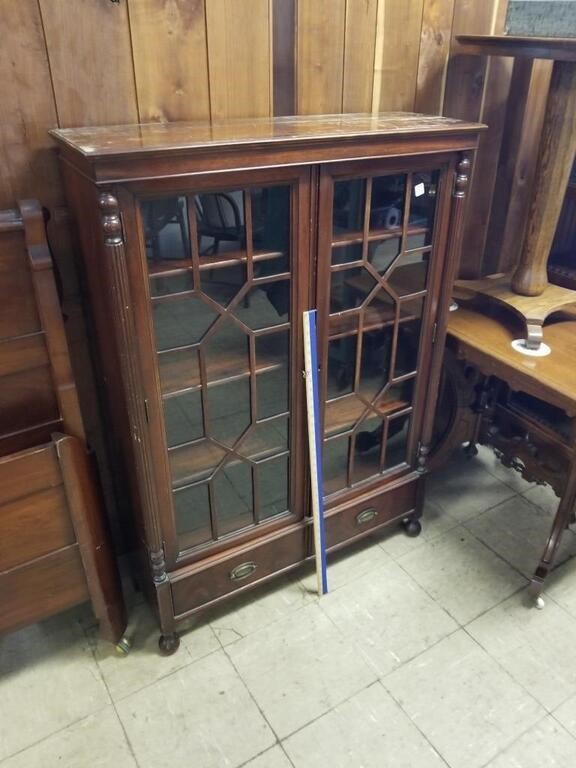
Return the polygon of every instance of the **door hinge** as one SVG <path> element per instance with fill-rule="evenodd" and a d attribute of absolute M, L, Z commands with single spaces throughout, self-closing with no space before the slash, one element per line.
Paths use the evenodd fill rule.
<path fill-rule="evenodd" d="M 432 344 L 435 344 L 437 337 L 438 323 L 434 322 L 432 330 Z"/>
<path fill-rule="evenodd" d="M 144 407 L 146 423 L 149 424 L 149 414 L 148 405 L 148 401 L 145 397 L 144 402 Z"/>

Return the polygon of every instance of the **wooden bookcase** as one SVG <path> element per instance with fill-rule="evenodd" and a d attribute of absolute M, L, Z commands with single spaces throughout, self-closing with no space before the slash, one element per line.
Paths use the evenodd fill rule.
<path fill-rule="evenodd" d="M 161 648 L 169 652 L 177 647 L 176 623 L 204 607 L 298 565 L 312 555 L 303 385 L 302 312 L 318 307 L 322 382 L 327 544 L 333 550 L 393 521 L 404 521 L 409 533 L 417 535 L 450 292 L 460 243 L 464 198 L 472 156 L 482 126 L 444 118 L 393 113 L 377 115 L 344 115 L 59 130 L 55 131 L 68 193 L 81 238 L 109 410 L 110 437 L 128 476 L 146 578 L 162 629 Z"/>

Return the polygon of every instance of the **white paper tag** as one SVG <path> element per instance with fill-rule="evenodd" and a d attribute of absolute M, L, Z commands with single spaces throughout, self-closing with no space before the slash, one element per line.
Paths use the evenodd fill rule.
<path fill-rule="evenodd" d="M 416 184 L 414 188 L 414 193 L 416 197 L 419 197 L 425 194 L 425 187 L 424 183 L 420 182 L 420 183 Z"/>

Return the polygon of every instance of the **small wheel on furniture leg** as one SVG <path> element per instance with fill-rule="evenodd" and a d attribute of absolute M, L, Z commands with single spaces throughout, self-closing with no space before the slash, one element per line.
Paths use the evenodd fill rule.
<path fill-rule="evenodd" d="M 180 639 L 177 633 L 174 633 L 166 635 L 161 635 L 159 639 L 159 646 L 160 650 L 163 655 L 170 655 L 174 653 L 178 650 L 180 643 Z"/>
<path fill-rule="evenodd" d="M 544 599 L 542 595 L 538 595 L 535 599 L 535 604 L 534 602 L 535 607 L 539 610 L 543 610 L 546 604 Z"/>
<path fill-rule="evenodd" d="M 417 537 L 421 533 L 422 527 L 420 522 L 418 519 L 411 518 L 403 520 L 402 524 L 406 533 L 410 537 Z"/>
<path fill-rule="evenodd" d="M 475 442 L 470 441 L 464 446 L 463 451 L 466 458 L 471 459 L 478 455 L 479 451 L 477 446 Z"/>
<path fill-rule="evenodd" d="M 132 645 L 130 638 L 124 635 L 118 642 L 115 647 L 118 654 L 124 656 L 128 655 L 130 653 Z"/>

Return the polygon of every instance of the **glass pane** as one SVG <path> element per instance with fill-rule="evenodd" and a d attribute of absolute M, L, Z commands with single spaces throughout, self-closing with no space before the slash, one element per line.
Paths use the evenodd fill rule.
<path fill-rule="evenodd" d="M 186 298 L 154 302 L 152 306 L 152 312 L 156 338 L 156 346 L 158 350 L 162 350 L 194 344 L 200 340 L 217 317 L 217 313 L 194 295 Z"/>
<path fill-rule="evenodd" d="M 329 399 L 352 392 L 354 384 L 357 336 L 346 336 L 346 337 L 330 341 L 328 345 L 327 372 L 327 392 L 326 397 Z"/>
<path fill-rule="evenodd" d="M 413 174 L 412 181 L 412 189 L 409 219 L 409 226 L 414 227 L 427 227 L 427 231 L 425 239 L 425 244 L 430 244 L 434 222 L 436 207 L 437 192 L 439 177 L 439 170 L 434 171 L 418 173 Z M 412 245 L 409 247 L 418 247 Z"/>
<path fill-rule="evenodd" d="M 356 395 L 352 394 L 326 403 L 325 412 L 325 426 L 324 430 L 326 437 L 351 430 L 366 411 L 366 404 L 359 399 Z"/>
<path fill-rule="evenodd" d="M 356 483 L 378 474 L 380 470 L 380 455 L 382 443 L 383 429 L 383 419 L 372 415 L 362 422 L 356 435 L 353 477 L 352 482 Z"/>
<path fill-rule="evenodd" d="M 384 468 L 389 469 L 407 461 L 407 446 L 410 423 L 410 414 L 407 415 L 389 419 Z"/>
<path fill-rule="evenodd" d="M 394 320 L 396 315 L 396 302 L 385 289 L 386 288 L 380 287 L 369 304 L 365 315 L 364 324 L 365 329 L 373 326 L 378 326 Z"/>
<path fill-rule="evenodd" d="M 398 260 L 397 264 L 387 282 L 399 297 L 425 290 L 427 281 L 430 252 L 426 253 L 405 253 Z"/>
<path fill-rule="evenodd" d="M 382 397 L 378 402 L 378 411 L 388 413 L 406 408 L 412 405 L 415 381 L 414 379 L 410 379 L 394 384 L 388 388 Z"/>
<path fill-rule="evenodd" d="M 194 443 L 169 450 L 169 460 L 173 482 L 175 486 L 187 485 L 210 476 L 214 470 L 225 456 L 225 450 L 208 439 L 203 439 Z"/>
<path fill-rule="evenodd" d="M 263 419 L 288 412 L 289 381 L 287 367 L 283 366 L 275 370 L 258 373 L 256 378 L 257 388 L 257 415 L 258 419 Z"/>
<path fill-rule="evenodd" d="M 345 245 L 332 248 L 332 264 L 335 265 L 356 262 L 362 261 L 362 243 L 354 243 L 356 244 Z"/>
<path fill-rule="evenodd" d="M 361 358 L 360 391 L 365 398 L 372 400 L 383 388 L 389 379 L 390 371 L 392 346 L 394 334 L 392 326 L 387 328 L 364 333 Z"/>
<path fill-rule="evenodd" d="M 213 481 L 213 487 L 218 530 L 219 534 L 223 535 L 247 527 L 253 523 L 253 514 L 252 475 L 250 466 L 238 460 L 233 460 L 225 465 L 216 475 Z"/>
<path fill-rule="evenodd" d="M 289 331 L 281 331 L 274 333 L 266 334 L 261 336 L 257 336 L 255 340 L 256 360 L 256 366 L 258 370 L 270 365 L 282 365 L 287 368 L 289 363 Z"/>
<path fill-rule="evenodd" d="M 250 383 L 247 377 L 236 381 L 215 385 L 208 388 L 209 436 L 214 438 L 226 446 L 233 447 L 237 440 L 245 431 L 251 422 L 250 399 Z"/>
<path fill-rule="evenodd" d="M 407 235 L 406 244 L 405 250 L 417 249 L 424 247 L 430 244 L 431 238 L 431 234 L 429 230 L 425 230 L 427 231 Z"/>
<path fill-rule="evenodd" d="M 328 495 L 347 487 L 347 473 L 349 449 L 349 438 L 338 438 L 325 441 L 323 447 L 323 468 L 324 494 Z"/>
<path fill-rule="evenodd" d="M 289 476 L 288 472 L 289 462 L 287 455 L 256 464 L 255 474 L 260 504 L 260 519 L 267 519 L 282 514 L 288 510 L 288 482 Z"/>
<path fill-rule="evenodd" d="M 380 241 L 373 241 L 368 244 L 368 261 L 379 274 L 383 275 L 388 269 L 400 252 L 400 238 L 395 237 Z"/>
<path fill-rule="evenodd" d="M 196 546 L 211 540 L 212 536 L 210 516 L 210 508 L 208 487 L 207 483 L 184 488 L 173 493 L 175 513 L 175 521 L 180 550 Z"/>
<path fill-rule="evenodd" d="M 177 274 L 150 278 L 150 295 L 154 297 L 168 295 L 192 290 L 193 286 L 192 271 L 188 271 Z"/>
<path fill-rule="evenodd" d="M 360 267 L 333 272 L 331 276 L 330 310 L 332 313 L 339 312 L 358 307 L 363 303 L 376 284 L 375 279 L 364 268 Z"/>
<path fill-rule="evenodd" d="M 290 302 L 290 280 L 281 280 L 273 282 L 261 284 L 252 288 L 233 310 L 234 314 L 246 325 L 253 330 L 257 330 L 282 324 L 288 321 Z"/>
<path fill-rule="evenodd" d="M 370 230 L 393 229 L 399 229 L 402 225 L 406 179 L 405 174 L 377 177 L 372 180 L 372 190 L 370 216 Z"/>
<path fill-rule="evenodd" d="M 288 448 L 288 419 L 286 416 L 257 424 L 243 440 L 238 450 L 246 457 L 255 460 L 261 459 L 271 454 L 285 452 Z"/>
<path fill-rule="evenodd" d="M 252 234 L 253 250 L 255 257 L 254 271 L 255 277 L 261 277 L 289 271 L 290 199 L 290 186 L 278 187 L 255 188 L 251 190 L 252 226 Z M 267 254 L 272 255 L 276 254 L 276 258 L 261 260 L 257 257 Z"/>
<path fill-rule="evenodd" d="M 409 318 L 421 318 L 423 314 L 425 297 L 420 297 L 418 298 L 403 300 L 400 305 L 400 319 Z"/>
<path fill-rule="evenodd" d="M 246 281 L 246 265 L 241 263 L 228 266 L 202 270 L 201 275 L 201 290 L 220 305 L 226 307 L 232 300 Z"/>
<path fill-rule="evenodd" d="M 176 392 L 191 387 L 200 385 L 200 377 L 198 361 L 198 354 L 196 349 L 186 349 L 172 352 L 165 352 L 158 355 L 159 370 L 162 394 Z"/>
<path fill-rule="evenodd" d="M 215 256 L 223 253 L 238 252 L 245 252 L 246 237 L 244 219 L 243 192 L 239 190 L 234 191 L 203 193 L 194 196 L 194 203 L 197 224 L 199 252 L 201 256 Z"/>
<path fill-rule="evenodd" d="M 204 345 L 204 350 L 208 382 L 218 381 L 232 376 L 236 376 L 249 372 L 249 343 L 247 334 L 232 320 L 226 319 L 219 323 L 218 327 L 210 338 Z"/>
<path fill-rule="evenodd" d="M 394 379 L 399 377 L 415 372 L 417 367 L 419 347 L 421 324 L 420 320 L 415 320 L 400 324 L 398 334 L 398 340 L 394 373 Z"/>
<path fill-rule="evenodd" d="M 365 182 L 362 178 L 343 181 L 334 182 L 333 211 L 333 230 L 334 236 L 352 232 L 363 231 Z"/>
<path fill-rule="evenodd" d="M 169 447 L 180 445 L 201 438 L 204 434 L 202 418 L 202 404 L 200 391 L 196 390 L 164 400 L 163 406 L 167 443 Z"/>
<path fill-rule="evenodd" d="M 147 258 L 150 270 L 160 270 L 181 266 L 182 261 L 190 259 L 190 251 L 186 196 L 174 196 L 142 201 L 141 207 Z"/>

